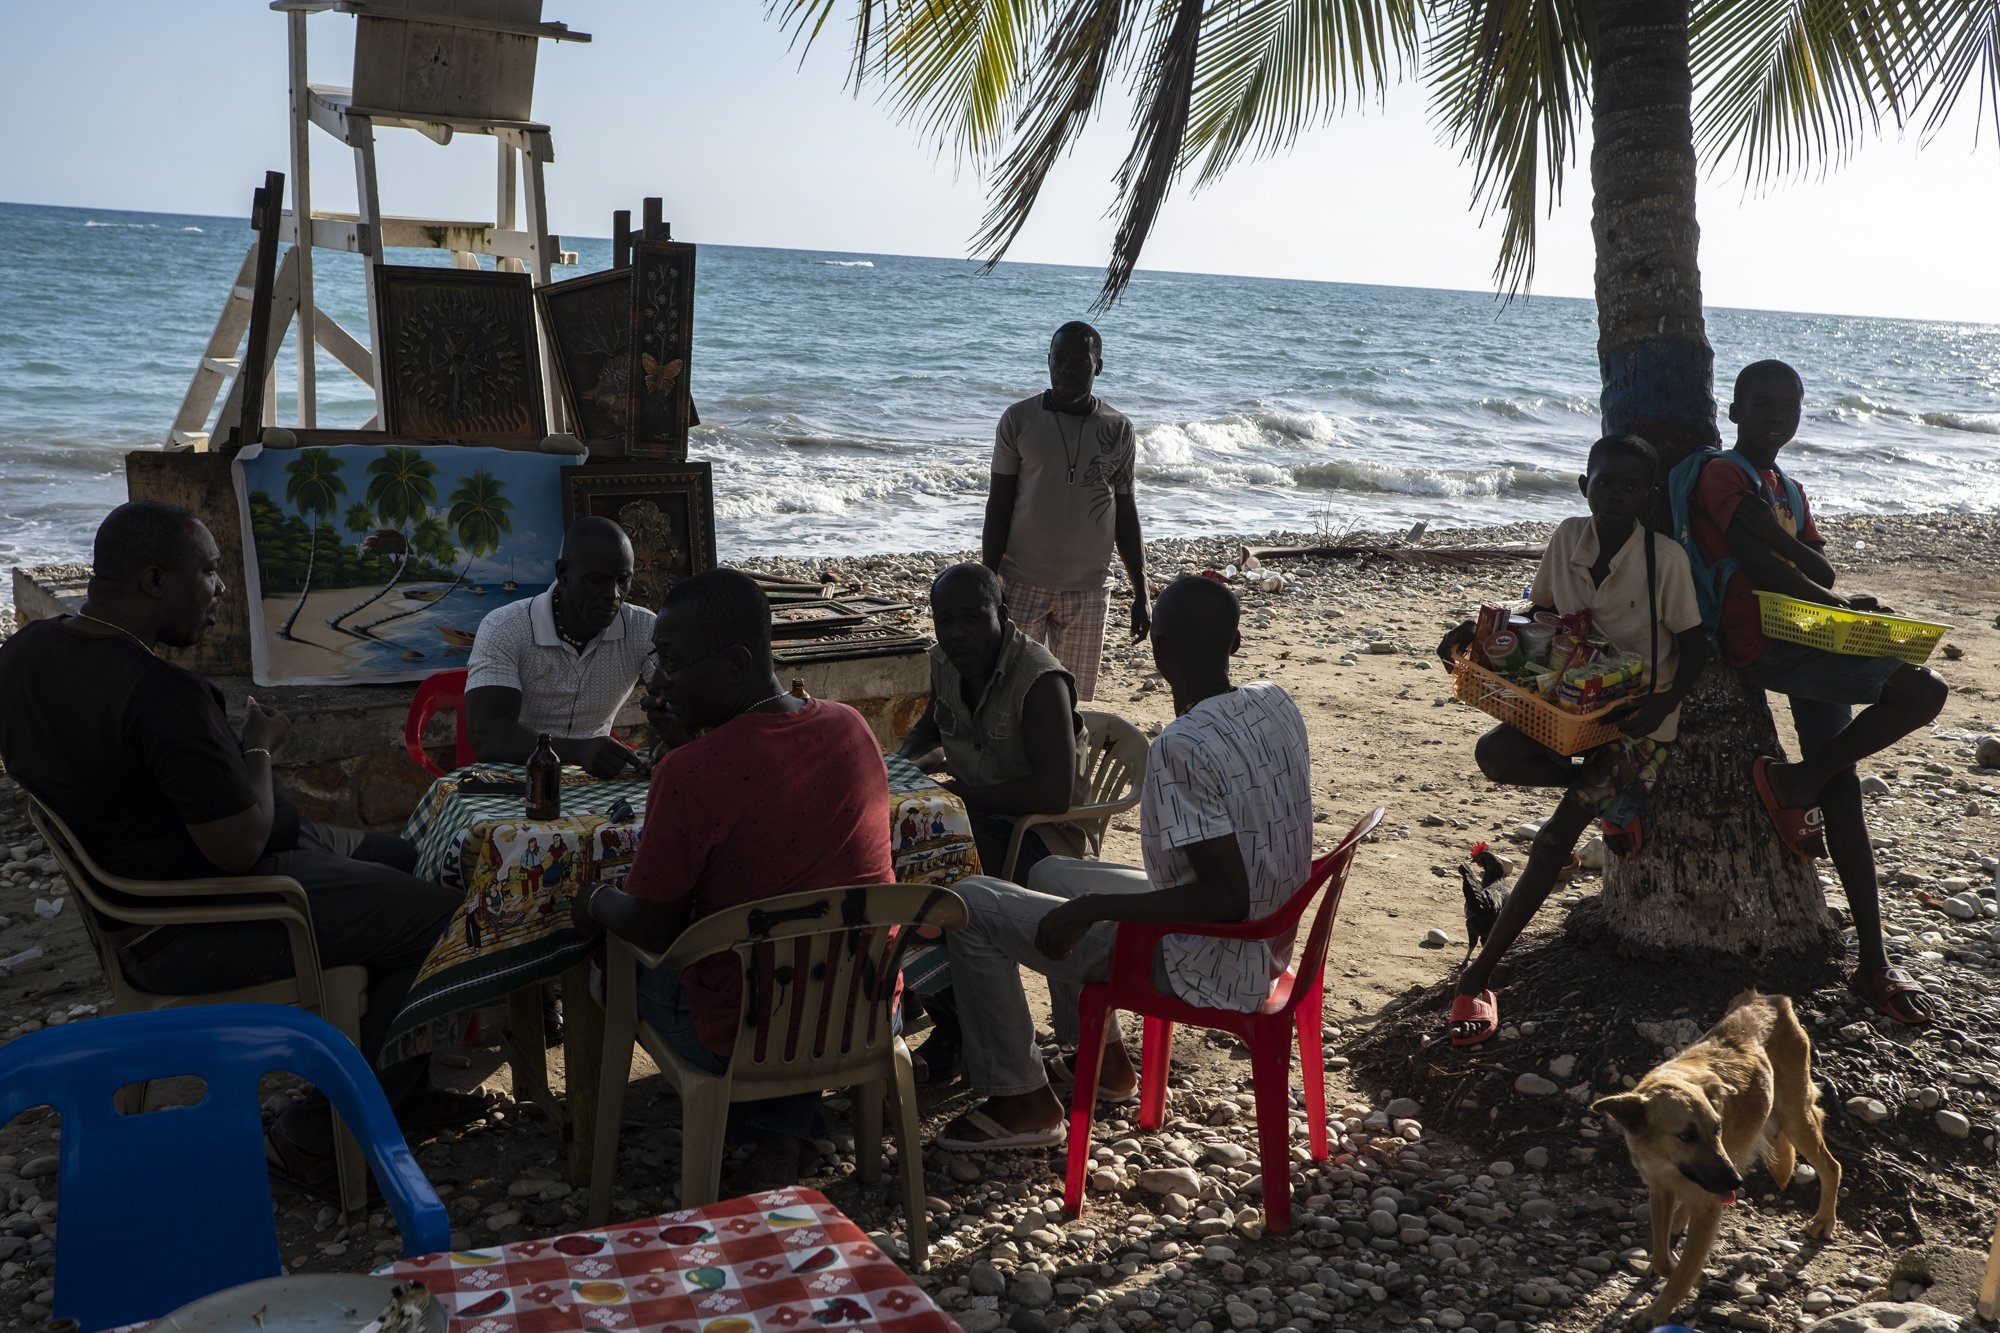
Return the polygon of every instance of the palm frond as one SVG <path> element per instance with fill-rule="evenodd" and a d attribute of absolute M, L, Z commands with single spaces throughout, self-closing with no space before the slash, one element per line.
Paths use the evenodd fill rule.
<path fill-rule="evenodd" d="M 1054 14 L 1056 0 L 908 0 L 892 18 L 879 43 L 881 65 L 894 90 L 890 100 L 901 113 L 964 157 L 980 157 L 996 147 L 1023 94 L 1023 73 Z"/>
<path fill-rule="evenodd" d="M 834 11 L 845 0 L 766 0 L 766 15 L 792 34 L 794 45 L 800 49 L 801 64 L 825 28 Z M 850 81 L 858 92 L 865 75 L 881 29 L 877 13 L 891 9 L 892 0 L 855 0 L 855 10 Z M 904 0 L 893 0 L 900 8 Z"/>
<path fill-rule="evenodd" d="M 1433 115 L 1447 139 L 1458 147 L 1475 174 L 1473 196 L 1484 218 L 1499 210 L 1503 219 L 1500 250 L 1494 270 L 1496 286 L 1511 294 L 1526 290 L 1534 270 L 1537 214 L 1558 204 L 1566 169 L 1574 163 L 1579 119 L 1587 110 L 1595 30 L 1591 0 L 1440 0 L 1431 9 L 1425 77 L 1431 89 Z"/>
<path fill-rule="evenodd" d="M 1932 40 L 1932 49 L 1918 80 L 1918 101 L 1929 104 L 1923 131 L 1927 137 L 1934 134 L 1955 110 L 1963 93 L 1977 84 L 1975 102 L 1982 125 L 1989 109 L 1994 117 L 1996 133 L 2000 133 L 2000 0 L 1928 0 L 1922 4 L 1925 31 Z"/>
<path fill-rule="evenodd" d="M 1716 0 L 1695 10 L 1690 26 L 1690 58 L 1696 76 L 1696 141 L 1704 157 L 1732 155 L 1745 180 L 1755 184 L 1811 166 L 1824 170 L 1848 158 L 1864 135 L 1879 131 L 1884 114 L 1901 124 L 1911 92 L 1906 82 L 1926 47 L 1921 34 L 1912 28 L 1913 9 L 1897 0 Z"/>
<path fill-rule="evenodd" d="M 1413 61 L 1417 45 L 1416 0 L 1241 0 L 1212 10 L 1204 24 L 1182 167 L 1206 155 L 1196 185 L 1211 183 L 1246 153 L 1258 158 L 1288 149 L 1300 134 L 1372 94 L 1379 97 L 1392 77 L 1403 73 Z"/>
<path fill-rule="evenodd" d="M 1013 130 L 1013 145 L 993 172 L 989 208 L 972 243 L 974 251 L 984 255 L 988 271 L 1002 258 L 1027 221 L 1048 173 L 1073 143 L 1095 109 L 1109 72 L 1126 42 L 1124 11 L 1129 0 L 1069 0 L 1050 25 L 1034 67 L 1033 81 L 1021 95 L 1021 108 Z"/>
<path fill-rule="evenodd" d="M 1163 0 L 1152 27 L 1150 47 L 1138 80 L 1139 97 L 1133 120 L 1134 142 L 1116 176 L 1121 217 L 1105 279 L 1093 309 L 1104 310 L 1114 303 L 1126 287 L 1161 207 L 1177 175 L 1189 117 L 1203 26 L 1204 0 Z"/>

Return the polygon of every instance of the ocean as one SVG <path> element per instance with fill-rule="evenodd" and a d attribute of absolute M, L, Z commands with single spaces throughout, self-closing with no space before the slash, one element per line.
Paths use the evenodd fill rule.
<path fill-rule="evenodd" d="M 1106 341 L 1100 395 L 1139 427 L 1139 510 L 1151 536 L 1491 524 L 1556 519 L 1580 511 L 1574 478 L 1598 429 L 1594 309 L 1584 300 L 1538 297 L 1504 303 L 1485 293 L 1142 272 L 1116 310 L 1094 319 Z M 983 277 L 970 261 L 735 247 L 701 242 L 691 383 L 702 419 L 691 453 L 713 461 L 721 557 L 965 548 L 976 545 L 994 422 L 1009 403 L 1044 388 L 1047 336 L 1066 319 L 1085 318 L 1101 277 L 1097 269 L 1010 263 Z M 125 496 L 121 454 L 163 440 L 251 237 L 243 220 L 0 203 L 0 567 L 85 558 L 97 519 Z M 2000 326 L 1716 309 L 1708 316 L 1724 401 L 1735 367 L 1771 355 L 1798 365 L 1808 386 L 1805 420 L 1786 457 L 1824 511 L 1911 512 L 2000 504 Z M 322 251 L 314 274 L 321 307 L 366 339 L 360 259 Z M 320 425 L 360 425 L 373 411 L 365 386 L 320 356 Z M 608 266 L 609 242 L 565 237 L 581 260 L 565 277 Z M 278 419 L 295 422 L 293 354 L 280 359 Z M 399 251 L 399 262 L 441 262 L 442 256 Z"/>

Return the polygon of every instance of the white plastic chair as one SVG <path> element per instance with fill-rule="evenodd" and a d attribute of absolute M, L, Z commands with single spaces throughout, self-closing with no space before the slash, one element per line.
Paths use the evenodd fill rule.
<path fill-rule="evenodd" d="M 962 899 L 947 889 L 918 884 L 886 884 L 837 888 L 786 895 L 716 913 L 691 924 L 664 954 L 648 953 L 612 936 L 607 963 L 604 1046 L 588 1214 L 592 1226 L 606 1222 L 634 1040 L 641 1043 L 681 1098 L 683 1109 L 681 1206 L 696 1207 L 716 1201 L 730 1103 L 838 1088 L 853 1088 L 858 1177 L 871 1182 L 880 1177 L 884 1091 L 896 1100 L 899 1162 L 904 1186 L 911 1265 L 920 1267 L 927 1253 L 927 1218 L 915 1084 L 909 1049 L 894 1030 L 893 1003 L 902 954 L 915 926 L 957 929 L 968 916 Z M 686 968 L 704 957 L 735 952 L 743 971 L 741 1020 L 729 1068 L 719 1076 L 696 1067 L 675 1053 L 636 1013 L 636 966 Z"/>

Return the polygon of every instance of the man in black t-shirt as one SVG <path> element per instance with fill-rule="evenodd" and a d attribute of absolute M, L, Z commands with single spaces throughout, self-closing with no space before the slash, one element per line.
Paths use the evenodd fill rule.
<path fill-rule="evenodd" d="M 411 875 L 416 852 L 400 839 L 303 821 L 271 774 L 271 757 L 287 736 L 288 720 L 273 708 L 249 700 L 240 736 L 230 730 L 222 694 L 210 681 L 154 655 L 156 645 L 191 647 L 210 626 L 223 585 L 217 546 L 205 526 L 185 508 L 157 502 L 133 502 L 113 510 L 96 533 L 93 578 L 79 615 L 28 624 L 0 647 L 0 754 L 10 775 L 59 814 L 103 868 L 129 878 L 163 880 L 245 874 L 284 875 L 302 883 L 308 899 L 322 966 L 364 965 L 370 982 L 358 1045 L 371 1061 L 427 953 L 450 919 L 458 895 Z M 261 984 L 292 973 L 288 936 L 277 922 L 130 928 L 119 949 L 125 975 L 137 987 L 156 994 L 192 994 Z M 269 1146 L 275 1166 L 310 1186 L 331 1181 L 331 1117 L 317 1095 L 279 1117 Z M 484 1102 L 428 1088 L 426 1056 L 379 1069 L 379 1078 L 406 1131 L 414 1134 L 470 1119 Z"/>

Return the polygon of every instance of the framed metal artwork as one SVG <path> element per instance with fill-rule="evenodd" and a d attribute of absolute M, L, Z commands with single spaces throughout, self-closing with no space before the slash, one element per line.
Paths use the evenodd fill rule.
<path fill-rule="evenodd" d="M 631 261 L 631 294 L 626 421 L 627 452 L 633 457 L 685 459 L 689 431 L 696 422 L 689 385 L 691 360 L 696 247 L 685 242 L 635 241 Z"/>
<path fill-rule="evenodd" d="M 562 468 L 564 527 L 589 514 L 617 521 L 631 540 L 636 558 L 630 601 L 656 611 L 668 590 L 686 576 L 716 567 L 716 555 L 711 472 L 708 462 L 618 461 Z"/>
<path fill-rule="evenodd" d="M 772 635 L 774 639 L 787 639 L 817 635 L 860 627 L 866 623 L 866 614 L 831 599 L 782 603 L 772 607 Z"/>
<path fill-rule="evenodd" d="M 811 638 L 781 639 L 773 643 L 773 658 L 779 664 L 802 665 L 816 662 L 923 653 L 929 649 L 932 640 L 902 628 L 865 626 L 855 629 L 835 632 Z"/>
<path fill-rule="evenodd" d="M 375 270 L 383 424 L 388 433 L 454 439 L 477 437 L 540 441 L 547 433 L 531 279 L 527 275 L 423 266 L 379 265 Z"/>
<path fill-rule="evenodd" d="M 630 374 L 631 308 L 631 270 L 614 269 L 543 286 L 535 293 L 549 337 L 555 367 L 575 434 L 599 456 L 621 456 L 625 451 Z"/>

